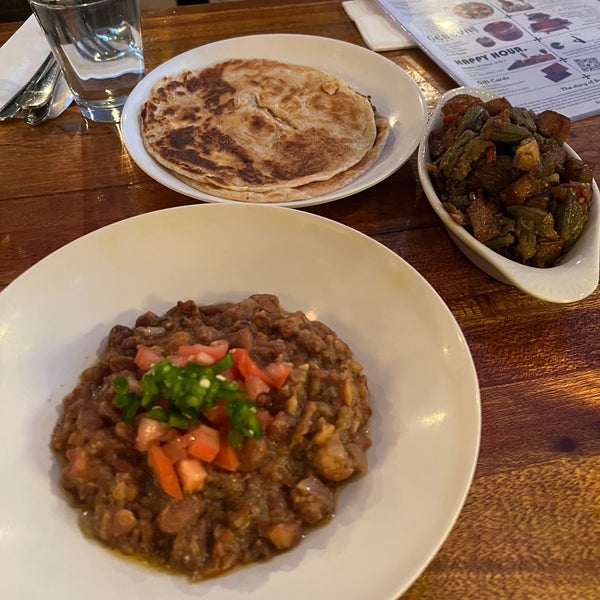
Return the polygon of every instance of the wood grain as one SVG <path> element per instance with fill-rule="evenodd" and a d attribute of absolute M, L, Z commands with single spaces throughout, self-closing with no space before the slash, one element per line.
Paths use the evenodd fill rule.
<path fill-rule="evenodd" d="M 360 230 L 393 250 L 418 270 L 446 302 L 464 332 L 477 369 L 481 391 L 483 425 L 480 455 L 473 484 L 458 520 L 437 555 L 404 596 L 408 600 L 600 599 L 600 291 L 575 304 L 557 305 L 539 301 L 494 280 L 477 269 L 453 245 L 426 200 L 419 184 L 414 157 L 384 182 L 351 198 L 306 209 Z M 130 159 L 115 127 L 86 122 L 73 106 L 60 117 L 32 130 L 19 121 L 0 123 L 0 290 L 42 258 L 74 239 L 110 223 L 144 212 L 191 203 L 190 199 L 162 187 L 143 173 Z M 179 53 L 202 44 L 238 35 L 277 32 L 319 35 L 365 45 L 338 1 L 298 0 L 292 1 L 244 0 L 145 13 L 143 23 L 144 44 L 149 70 Z M 452 80 L 418 49 L 383 53 L 415 78 L 432 109 L 442 92 L 455 86 Z M 600 164 L 600 115 L 574 123 L 569 143 L 584 159 Z M 0 43 L 5 41 L 19 24 L 0 24 Z"/>

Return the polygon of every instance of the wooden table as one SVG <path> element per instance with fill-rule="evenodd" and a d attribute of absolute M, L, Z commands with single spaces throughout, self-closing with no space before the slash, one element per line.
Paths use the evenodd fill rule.
<path fill-rule="evenodd" d="M 557 305 L 534 299 L 483 274 L 456 249 L 428 204 L 419 185 L 414 157 L 386 181 L 349 199 L 307 209 L 358 229 L 384 244 L 414 266 L 431 283 L 455 315 L 469 343 L 480 380 L 483 424 L 480 456 L 473 484 L 460 517 L 440 551 L 404 597 L 409 600 L 600 599 L 600 290 L 577 304 Z M 0 123 L 0 290 L 39 260 L 65 244 L 106 224 L 148 211 L 190 203 L 189 199 L 159 185 L 137 168 L 124 149 L 115 127 L 86 122 L 74 105 L 60 117 L 37 128 L 29 128 L 20 121 Z M 192 47 L 236 35 L 275 32 L 321 35 L 364 45 L 353 23 L 348 19 L 339 0 L 297 0 L 286 2 L 256 0 L 196 6 L 145 14 L 143 30 L 148 69 Z M 383 53 L 409 73 L 420 86 L 431 108 L 441 94 L 455 83 L 418 49 Z M 574 122 L 570 143 L 583 158 L 600 165 L 600 116 Z M 0 43 L 4 42 L 19 24 L 0 24 Z"/>

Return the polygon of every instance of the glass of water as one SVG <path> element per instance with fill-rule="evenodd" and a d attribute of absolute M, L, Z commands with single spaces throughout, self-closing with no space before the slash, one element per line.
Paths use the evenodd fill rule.
<path fill-rule="evenodd" d="M 66 80 L 83 115 L 93 121 L 114 123 L 120 121 L 122 108 L 130 92 L 144 75 L 144 62 L 140 21 L 139 0 L 29 0 L 32 9 L 64 74 Z"/>

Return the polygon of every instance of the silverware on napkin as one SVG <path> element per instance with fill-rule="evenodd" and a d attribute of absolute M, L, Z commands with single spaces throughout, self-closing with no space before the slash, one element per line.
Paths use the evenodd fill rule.
<path fill-rule="evenodd" d="M 51 101 L 56 84 L 61 73 L 60 67 L 51 55 L 47 64 L 47 68 L 43 73 L 40 79 L 33 85 L 26 87 L 17 99 L 17 104 L 23 109 L 39 108 Z"/>
<path fill-rule="evenodd" d="M 0 121 L 12 118 L 23 118 L 28 125 L 36 125 L 48 119 L 57 117 L 71 104 L 73 97 L 51 52 L 45 37 L 33 15 L 32 14 L 0 48 Z"/>
<path fill-rule="evenodd" d="M 28 125 L 38 125 L 49 117 L 56 85 L 61 72 L 51 52 L 25 86 L 18 91 L 0 111 L 0 121 L 12 118 L 23 117 Z"/>

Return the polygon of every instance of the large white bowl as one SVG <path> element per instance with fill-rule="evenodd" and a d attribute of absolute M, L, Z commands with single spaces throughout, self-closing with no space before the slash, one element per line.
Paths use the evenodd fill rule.
<path fill-rule="evenodd" d="M 0 294 L 0 420 L 4 425 L 0 441 L 0 555 L 2 600 L 98 600 L 130 598 L 149 600 L 302 600 L 306 599 L 395 600 L 415 579 L 439 549 L 461 511 L 477 461 L 481 424 L 479 389 L 474 365 L 465 339 L 451 312 L 428 283 L 395 253 L 359 232 L 327 219 L 290 208 L 213 203 L 152 212 L 107 226 L 63 247 L 27 271 Z M 193 299 L 201 303 L 240 299 L 254 292 L 275 292 L 288 310 L 301 310 L 331 326 L 353 348 L 369 379 L 373 411 L 368 475 L 341 490 L 334 520 L 310 532 L 298 547 L 271 560 L 196 584 L 106 551 L 80 532 L 75 511 L 68 505 L 59 488 L 57 468 L 48 444 L 62 398 L 73 386 L 79 373 L 93 362 L 113 323 L 133 324 L 136 315 L 149 310 L 162 313 L 180 299 Z"/>
<path fill-rule="evenodd" d="M 463 92 L 487 100 L 497 96 L 492 92 L 472 88 L 460 87 L 445 93 L 441 98 L 427 125 L 418 150 L 418 172 L 425 194 L 452 239 L 463 253 L 478 267 L 489 275 L 500 281 L 514 286 L 526 293 L 546 301 L 558 303 L 566 303 L 580 300 L 593 293 L 598 284 L 600 264 L 600 196 L 597 184 L 593 183 L 593 199 L 589 219 L 578 241 L 556 266 L 544 269 L 524 265 L 503 257 L 475 239 L 466 229 L 455 222 L 443 206 L 435 190 L 426 166 L 430 159 L 428 140 L 431 131 L 442 125 L 441 107 L 452 97 Z M 578 155 L 565 143 L 566 150 L 573 155 Z"/>

